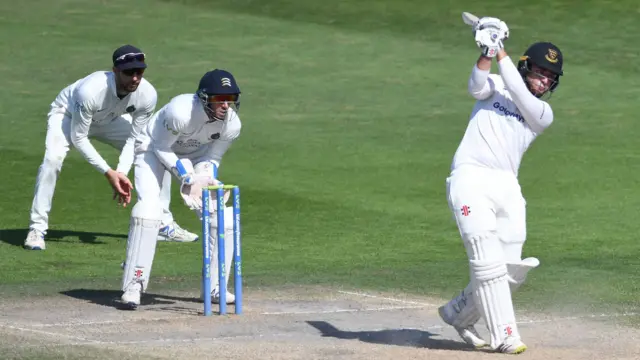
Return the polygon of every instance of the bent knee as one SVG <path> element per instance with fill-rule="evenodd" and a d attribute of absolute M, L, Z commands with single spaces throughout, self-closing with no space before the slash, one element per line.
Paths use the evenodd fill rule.
<path fill-rule="evenodd" d="M 43 162 L 44 167 L 53 168 L 57 171 L 61 169 L 66 156 L 66 152 L 60 152 L 46 150 Z"/>
<path fill-rule="evenodd" d="M 163 209 L 159 201 L 140 200 L 142 201 L 137 201 L 132 210 L 131 216 L 135 218 L 161 221 L 163 218 Z"/>
<path fill-rule="evenodd" d="M 492 280 L 499 279 L 506 276 L 508 273 L 507 265 L 503 262 L 497 261 L 493 261 L 471 260 L 470 265 L 471 274 L 473 274 L 473 278 L 477 281 L 484 282 L 488 282 Z"/>
<path fill-rule="evenodd" d="M 493 261 L 504 262 L 504 252 L 502 244 L 495 231 L 485 231 L 481 232 L 464 234 L 463 237 L 464 244 L 469 260 L 474 261 Z"/>

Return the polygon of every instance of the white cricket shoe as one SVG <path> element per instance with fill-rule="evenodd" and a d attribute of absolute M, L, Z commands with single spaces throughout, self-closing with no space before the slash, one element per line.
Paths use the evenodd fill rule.
<path fill-rule="evenodd" d="M 142 283 L 136 282 L 129 285 L 126 290 L 121 297 L 121 300 L 125 308 L 132 310 L 135 310 L 140 303 L 142 288 Z"/>
<path fill-rule="evenodd" d="M 219 289 L 216 287 L 217 288 L 212 291 L 211 298 L 211 302 L 214 304 L 219 304 L 220 302 L 220 298 Z M 234 304 L 235 302 L 235 295 L 227 291 L 226 294 L 226 303 L 229 304 Z M 204 300 L 204 296 L 201 292 L 201 300 Z"/>
<path fill-rule="evenodd" d="M 496 352 L 508 354 L 518 354 L 522 353 L 527 350 L 527 346 L 521 341 L 519 337 L 508 336 L 501 345 L 498 346 L 495 350 Z"/>
<path fill-rule="evenodd" d="M 193 242 L 198 240 L 198 235 L 190 232 L 182 228 L 174 221 L 171 225 L 168 225 L 160 229 L 157 240 L 159 241 L 182 242 Z"/>
<path fill-rule="evenodd" d="M 485 348 L 489 346 L 487 342 L 481 338 L 473 324 L 469 325 L 465 327 L 454 325 L 452 319 L 447 314 L 446 309 L 446 305 L 439 307 L 438 311 L 439 315 L 443 321 L 449 325 L 453 326 L 458 333 L 461 338 L 468 344 L 478 349 Z"/>
<path fill-rule="evenodd" d="M 30 250 L 45 250 L 44 234 L 38 230 L 34 229 L 30 229 L 30 230 L 24 243 L 24 248 Z"/>
<path fill-rule="evenodd" d="M 212 295 L 212 303 L 215 304 L 219 304 L 220 302 L 220 296 L 219 289 L 215 289 Z M 234 304 L 235 302 L 235 296 L 228 291 L 226 293 L 226 304 Z"/>

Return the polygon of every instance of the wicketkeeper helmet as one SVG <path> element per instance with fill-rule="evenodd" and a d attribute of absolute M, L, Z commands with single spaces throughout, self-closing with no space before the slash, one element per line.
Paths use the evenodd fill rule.
<path fill-rule="evenodd" d="M 213 105 L 215 102 L 216 96 L 225 95 L 229 95 L 229 101 L 233 102 L 237 111 L 240 105 L 240 96 L 241 92 L 233 75 L 228 71 L 219 69 L 215 69 L 204 74 L 200 81 L 196 94 L 203 103 L 204 108 L 208 115 L 212 116 L 215 112 Z"/>

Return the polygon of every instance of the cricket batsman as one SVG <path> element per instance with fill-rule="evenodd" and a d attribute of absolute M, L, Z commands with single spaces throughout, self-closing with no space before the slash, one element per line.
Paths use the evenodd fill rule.
<path fill-rule="evenodd" d="M 446 186 L 448 203 L 455 219 L 469 259 L 470 283 L 460 294 L 438 310 L 443 321 L 454 327 L 466 342 L 478 348 L 489 347 L 499 353 L 516 354 L 524 352 L 527 348 L 518 330 L 512 300 L 512 292 L 524 283 L 528 271 L 540 265 L 537 258 L 521 258 L 526 236 L 525 202 L 518 180 L 518 173 L 522 157 L 533 141 L 553 123 L 553 111 L 546 100 L 558 87 L 563 65 L 563 55 L 557 46 L 548 42 L 538 42 L 531 45 L 515 64 L 504 49 L 504 41 L 509 37 L 509 29 L 502 20 L 484 16 L 473 25 L 475 41 L 481 53 L 472 69 L 467 91 L 476 99 L 467 128 L 453 159 L 450 176 L 446 180 Z M 474 326 L 480 318 L 484 319 L 490 334 L 490 342 L 481 339 Z M 500 74 L 489 74 L 494 57 Z"/>
<path fill-rule="evenodd" d="M 216 69 L 206 73 L 201 79 L 196 93 L 178 95 L 156 113 L 137 139 L 135 148 L 134 171 L 137 201 L 132 210 L 122 284 L 122 302 L 126 308 L 135 309 L 140 303 L 141 294 L 147 290 L 156 247 L 156 240 L 162 217 L 160 197 L 165 169 L 169 169 L 181 185 L 181 195 L 186 205 L 202 218 L 202 203 L 201 194 L 203 186 L 220 184 L 216 176 L 223 156 L 231 145 L 240 136 L 241 122 L 237 112 L 240 102 L 240 89 L 233 75 L 225 70 Z M 225 207 L 225 274 L 228 281 L 233 255 L 233 207 Z M 212 255 L 217 253 L 217 221 L 211 221 L 211 238 L 202 240 L 211 242 Z M 216 282 L 218 278 L 217 256 L 212 256 L 211 277 Z M 212 285 L 212 302 L 217 303 L 220 298 L 218 282 Z M 226 298 L 227 303 L 234 303 L 236 297 L 227 291 Z M 214 197 L 211 205 L 215 207 Z"/>
<path fill-rule="evenodd" d="M 157 97 L 156 89 L 143 77 L 146 68 L 145 55 L 140 49 L 131 45 L 124 45 L 115 50 L 112 56 L 113 66 L 112 71 L 97 71 L 69 85 L 62 90 L 51 104 L 48 120 L 44 159 L 38 170 L 30 217 L 30 228 L 23 247 L 32 250 L 45 250 L 45 242 L 44 238 L 49 226 L 48 221 L 57 180 L 65 158 L 70 148 L 75 147 L 94 168 L 106 177 L 114 191 L 114 196 L 124 207 L 130 202 L 132 185 L 127 176 L 133 162 L 134 150 L 134 139 L 150 119 L 156 107 Z M 175 223 L 169 210 L 171 177 L 169 173 L 164 180 L 162 195 L 163 223 L 166 229 L 174 238 L 181 236 L 183 241 L 197 241 L 197 235 L 189 233 L 181 228 Z M 90 142 L 90 138 L 112 146 L 120 151 L 119 161 L 115 169 L 110 166 Z"/>

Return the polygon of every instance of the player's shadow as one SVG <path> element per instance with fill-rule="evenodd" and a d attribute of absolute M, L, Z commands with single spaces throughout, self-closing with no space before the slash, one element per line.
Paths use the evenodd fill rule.
<path fill-rule="evenodd" d="M 377 344 L 401 346 L 420 348 L 447 350 L 470 351 L 474 349 L 466 343 L 443 339 L 436 339 L 432 337 L 439 335 L 427 331 L 415 329 L 392 329 L 369 331 L 347 331 L 341 330 L 326 321 L 307 321 L 308 324 L 320 331 L 323 337 L 331 337 L 339 339 L 352 340 L 358 340 L 364 342 Z"/>
<path fill-rule="evenodd" d="M 120 299 L 123 291 L 117 290 L 81 289 L 73 289 L 60 292 L 62 294 L 77 299 L 86 301 L 90 303 L 103 306 L 112 307 L 119 309 L 123 308 Z M 141 297 L 140 306 L 157 305 L 173 305 L 177 303 L 190 303 L 201 302 L 200 299 L 193 297 L 182 297 L 163 295 L 151 293 L 143 293 Z"/>
<path fill-rule="evenodd" d="M 99 244 L 103 244 L 106 242 L 96 240 L 100 237 L 105 237 L 122 239 L 126 239 L 128 235 L 126 234 L 105 233 L 95 232 L 72 231 L 68 230 L 48 230 L 45 236 L 45 241 L 62 242 L 70 242 L 72 238 L 78 238 L 82 243 Z M 17 246 L 23 246 L 24 242 L 28 233 L 29 229 L 22 228 L 24 229 L 0 229 L 0 241 Z"/>

